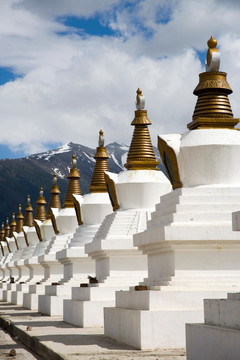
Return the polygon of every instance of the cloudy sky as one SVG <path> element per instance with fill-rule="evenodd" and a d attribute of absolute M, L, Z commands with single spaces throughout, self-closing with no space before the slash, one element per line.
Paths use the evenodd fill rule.
<path fill-rule="evenodd" d="M 144 92 L 149 117 L 152 122 L 151 131 L 152 141 L 156 144 L 157 133 L 181 133 L 186 131 L 186 124 L 190 122 L 196 100 L 192 92 L 198 81 L 198 74 L 204 70 L 204 60 L 207 47 L 207 41 L 212 34 L 217 39 L 221 54 L 221 70 L 228 72 L 228 80 L 234 92 L 230 99 L 235 118 L 240 116 L 240 32 L 239 28 L 240 10 L 240 1 L 210 0 L 22 0 L 0 0 L 0 158 L 22 156 L 50 149 L 71 141 L 95 148 L 99 129 L 103 128 L 107 143 L 114 141 L 129 144 L 133 130 L 130 125 L 134 115 L 136 90 L 139 86 Z"/>

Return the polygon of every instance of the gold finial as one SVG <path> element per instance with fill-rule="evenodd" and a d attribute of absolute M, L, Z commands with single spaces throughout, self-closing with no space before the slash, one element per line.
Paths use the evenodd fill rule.
<path fill-rule="evenodd" d="M 53 185 L 52 185 L 50 193 L 51 195 L 47 212 L 47 219 L 51 219 L 51 208 L 56 208 L 61 209 L 61 205 L 60 198 L 59 193 L 60 195 L 60 191 L 57 184 L 57 176 L 55 172 L 53 175 Z"/>
<path fill-rule="evenodd" d="M 43 194 L 43 189 L 41 186 L 38 198 L 36 202 L 37 206 L 36 210 L 35 219 L 39 220 L 40 221 L 45 221 L 47 217 L 46 216 L 46 212 L 45 208 L 46 202 L 45 198 Z"/>
<path fill-rule="evenodd" d="M 207 43 L 209 48 L 208 48 L 206 61 L 205 63 L 207 72 L 214 71 L 219 71 L 220 63 L 220 54 L 218 49 L 216 48 L 217 44 L 217 40 L 212 36 L 211 37 Z"/>
<path fill-rule="evenodd" d="M 4 222 L 2 222 L 0 234 L 0 241 L 4 241 L 5 235 L 5 233 Z"/>
<path fill-rule="evenodd" d="M 211 49 L 216 48 L 217 44 L 217 40 L 212 36 L 211 36 L 207 43 L 208 47 Z"/>
<path fill-rule="evenodd" d="M 7 216 L 4 234 L 4 241 L 6 242 L 8 249 L 9 254 L 11 252 L 7 238 L 9 238 L 10 232 L 9 218 Z"/>
<path fill-rule="evenodd" d="M 19 208 L 17 218 L 16 232 L 19 233 L 23 230 L 22 229 L 24 221 L 24 217 L 22 213 L 21 204 L 19 204 Z"/>
<path fill-rule="evenodd" d="M 145 106 L 145 99 L 142 93 L 142 91 L 139 87 L 136 92 L 137 93 L 136 100 L 136 106 L 137 110 L 143 110 Z"/>
<path fill-rule="evenodd" d="M 4 237 L 7 238 L 5 237 L 9 237 L 10 233 L 10 230 L 9 219 L 7 216 L 5 228 L 5 233 Z"/>
<path fill-rule="evenodd" d="M 99 192 L 107 192 L 107 186 L 105 180 L 104 173 L 105 171 L 109 171 L 107 160 L 109 157 L 106 150 L 106 147 L 104 147 L 104 135 L 102 130 L 100 130 L 99 133 L 99 145 L 96 150 L 96 153 L 94 157 L 96 161 L 90 185 L 89 191 L 90 193 Z"/>
<path fill-rule="evenodd" d="M 136 105 L 139 109 L 135 111 L 135 117 L 131 124 L 135 126 L 135 127 L 128 155 L 126 164 L 124 166 L 129 170 L 158 170 L 157 167 L 159 163 L 156 159 L 153 149 L 149 132 L 148 125 L 151 125 L 151 123 L 147 116 L 147 110 L 143 110 L 145 102 L 141 89 L 137 89 L 137 98 Z M 139 95 L 139 103 L 137 106 L 138 99 Z"/>
<path fill-rule="evenodd" d="M 226 78 L 227 74 L 219 71 L 220 58 L 220 54 L 217 48 L 216 49 L 217 42 L 212 36 L 208 42 L 209 49 L 208 50 L 206 64 L 206 72 L 199 74 L 199 83 L 193 92 L 198 98 L 193 115 L 192 120 L 187 126 L 190 130 L 209 128 L 223 128 L 234 129 L 235 125 L 240 121 L 234 118 L 229 100 L 228 95 L 232 93 L 232 90 L 228 83 Z"/>
<path fill-rule="evenodd" d="M 57 176 L 55 172 L 53 175 L 53 185 L 57 185 Z"/>
<path fill-rule="evenodd" d="M 99 133 L 99 141 L 98 146 L 100 147 L 104 147 L 104 134 L 102 130 L 100 130 Z"/>
<path fill-rule="evenodd" d="M 30 195 L 28 195 L 27 200 L 27 205 L 25 211 L 25 215 L 24 226 L 27 226 L 32 227 L 33 225 L 33 209 L 31 205 L 31 202 Z"/>
<path fill-rule="evenodd" d="M 72 168 L 74 168 L 75 169 L 77 165 L 77 163 L 76 156 L 74 155 L 72 155 Z"/>
<path fill-rule="evenodd" d="M 72 155 L 72 167 L 68 176 L 69 182 L 68 187 L 65 198 L 64 204 L 64 208 L 69 207 L 74 208 L 74 203 L 72 194 L 82 195 L 81 194 L 80 184 L 79 182 L 80 176 L 77 169 L 77 163 L 76 156 L 74 155 Z"/>
<path fill-rule="evenodd" d="M 16 224 L 17 226 L 15 218 L 15 213 L 12 214 L 12 219 L 10 227 L 10 234 L 9 236 L 10 238 L 13 237 L 13 232 L 17 231 L 16 230 Z"/>

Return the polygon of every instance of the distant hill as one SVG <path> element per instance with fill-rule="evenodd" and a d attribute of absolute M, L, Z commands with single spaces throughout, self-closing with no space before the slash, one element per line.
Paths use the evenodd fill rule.
<path fill-rule="evenodd" d="M 52 176 L 55 171 L 58 178 L 58 183 L 61 193 L 61 200 L 63 203 L 68 183 L 67 176 L 71 167 L 72 154 L 75 154 L 77 159 L 77 167 L 81 176 L 80 181 L 81 189 L 83 194 L 87 193 L 90 183 L 95 161 L 94 157 L 96 150 L 77 144 L 70 142 L 70 143 L 50 151 L 45 152 L 18 159 L 4 159 L 0 160 L 0 192 L 1 196 L 0 221 L 5 221 L 7 216 L 11 217 L 12 212 L 18 213 L 18 204 L 22 203 L 22 209 L 25 210 L 28 193 L 30 195 L 32 204 L 35 211 L 35 203 L 38 196 L 40 187 L 43 186 L 45 199 L 48 203 L 50 195 L 49 193 L 52 183 Z M 123 170 L 129 148 L 128 146 L 116 142 L 106 145 L 109 157 L 108 163 L 110 172 L 118 173 Z M 157 158 L 160 162 L 159 154 L 156 148 L 154 148 Z M 161 163 L 159 168 L 165 172 L 163 165 Z"/>

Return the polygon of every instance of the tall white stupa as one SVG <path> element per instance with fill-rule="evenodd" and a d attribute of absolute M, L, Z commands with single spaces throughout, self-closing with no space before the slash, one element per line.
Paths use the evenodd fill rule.
<path fill-rule="evenodd" d="M 160 196 L 170 191 L 171 187 L 168 179 L 157 167 L 158 163 L 155 157 L 148 128 L 151 123 L 147 116 L 147 112 L 144 108 L 145 102 L 142 92 L 139 88 L 137 94 L 135 117 L 132 123 L 134 131 L 126 165 L 127 170 L 115 175 L 105 171 L 107 185 L 114 212 L 106 216 L 92 242 L 85 245 L 85 251 L 95 262 L 96 279 L 90 279 L 90 283 L 83 283 L 80 287 L 72 289 L 72 298 L 71 303 L 66 299 L 64 303 L 64 321 L 83 327 L 103 326 L 103 306 L 112 306 L 116 303 L 114 299 L 116 290 L 126 289 L 131 285 L 137 284 L 147 275 L 147 258 L 133 244 L 133 234 L 144 230 L 154 206 L 159 200 Z"/>
<path fill-rule="evenodd" d="M 232 91 L 226 79 L 226 73 L 219 71 L 220 56 L 215 38 L 211 38 L 208 43 L 208 50 L 206 72 L 199 74 L 199 83 L 193 93 L 198 97 L 192 120 L 188 125 L 188 131 L 182 135 L 178 134 L 159 136 L 159 150 L 164 164 L 168 172 L 174 191 L 161 197 L 161 202 L 157 204 L 146 230 L 134 236 L 134 244 L 148 256 L 148 277 L 141 283 L 142 287 L 138 289 L 132 288 L 128 291 L 116 292 L 116 308 L 105 308 L 105 335 L 140 349 L 152 349 L 161 347 L 170 348 L 185 347 L 185 323 L 203 322 L 203 298 L 222 298 L 229 292 L 240 290 L 240 234 L 232 230 L 232 212 L 239 210 L 240 192 L 240 168 L 238 164 L 238 155 L 240 151 L 240 133 L 234 128 L 239 120 L 234 119 L 228 97 Z"/>

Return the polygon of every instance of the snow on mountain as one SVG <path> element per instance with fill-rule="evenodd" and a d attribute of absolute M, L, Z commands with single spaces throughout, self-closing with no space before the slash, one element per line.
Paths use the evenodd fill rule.
<path fill-rule="evenodd" d="M 55 149 L 23 158 L 19 159 L 6 159 L 0 160 L 0 189 L 1 197 L 0 220 L 5 221 L 6 217 L 11 217 L 11 212 L 17 212 L 18 204 L 21 203 L 24 210 L 27 199 L 27 195 L 30 194 L 32 206 L 35 208 L 35 204 L 41 185 L 44 190 L 44 195 L 49 202 L 50 190 L 52 185 L 53 173 L 57 174 L 59 187 L 61 192 L 61 200 L 63 203 L 68 183 L 68 175 L 71 167 L 72 159 L 72 154 L 76 155 L 77 162 L 77 166 L 80 176 L 80 184 L 83 195 L 88 191 L 95 163 L 94 156 L 96 152 L 96 148 L 92 149 L 82 145 L 71 142 Z M 129 146 L 115 142 L 106 146 L 109 157 L 108 161 L 109 171 L 117 173 L 126 169 L 124 167 L 129 149 Z M 157 148 L 153 148 L 156 154 L 157 160 L 160 160 Z M 162 163 L 159 168 L 163 168 Z"/>
<path fill-rule="evenodd" d="M 56 149 L 41 153 L 39 154 L 33 155 L 31 155 L 37 159 L 42 159 L 48 161 L 53 156 L 57 154 L 60 154 L 71 151 L 69 144 L 65 144 L 60 147 L 56 148 Z"/>

